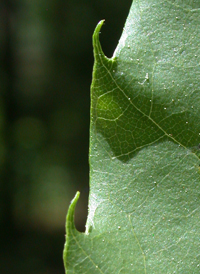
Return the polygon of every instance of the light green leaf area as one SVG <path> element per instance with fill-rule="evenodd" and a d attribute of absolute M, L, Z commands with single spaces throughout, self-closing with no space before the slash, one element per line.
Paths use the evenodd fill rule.
<path fill-rule="evenodd" d="M 104 21 L 98 24 L 93 37 L 94 52 L 95 60 L 91 93 L 90 161 L 90 184 L 89 211 L 85 233 L 78 232 L 75 228 L 73 218 L 74 210 L 79 194 L 77 194 L 69 209 L 67 219 L 67 234 L 64 255 L 66 273 L 137 274 L 183 274 L 200 273 L 200 162 L 200 80 L 200 2 L 192 0 L 150 0 L 134 0 L 121 37 L 112 59 L 104 56 L 99 40 L 99 33 Z"/>

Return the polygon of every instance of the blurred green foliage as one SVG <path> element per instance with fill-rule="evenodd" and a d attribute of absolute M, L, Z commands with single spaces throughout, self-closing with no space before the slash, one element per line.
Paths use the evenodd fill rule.
<path fill-rule="evenodd" d="M 64 231 L 65 217 L 70 200 L 74 197 L 75 191 L 80 190 L 81 196 L 76 215 L 76 227 L 83 232 L 86 219 L 89 175 L 88 158 L 89 130 L 90 91 L 93 58 L 91 38 L 94 29 L 99 20 L 106 18 L 106 23 L 101 40 L 106 55 L 111 56 L 116 46 L 132 1 L 128 0 L 121 1 L 107 0 L 96 1 L 92 0 L 37 0 L 33 1 L 25 0 L 2 0 L 0 4 L 0 189 L 0 224 L 1 234 L 0 273 L 35 273 L 39 274 L 54 273 L 64 273 L 62 258 L 62 253 L 64 242 Z"/>

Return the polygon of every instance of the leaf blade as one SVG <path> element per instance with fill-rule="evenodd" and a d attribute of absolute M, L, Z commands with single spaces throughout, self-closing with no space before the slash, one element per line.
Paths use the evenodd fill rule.
<path fill-rule="evenodd" d="M 198 143 L 200 142 L 199 131 L 200 98 L 198 85 L 199 63 L 194 55 L 194 49 L 198 50 L 198 44 L 199 32 L 197 26 L 199 15 L 199 6 L 190 7 L 191 1 L 187 1 L 181 6 L 182 1 L 134 1 L 131 8 L 122 36 L 112 58 L 107 58 L 103 53 L 99 40 L 99 33 L 104 21 L 98 24 L 93 37 L 94 52 L 95 60 L 91 90 L 90 158 L 90 183 L 89 213 L 86 228 L 86 233 L 77 236 L 81 243 L 82 252 L 85 258 L 72 273 L 108 273 L 199 273 L 199 211 L 200 207 L 199 200 L 200 194 L 199 179 L 199 160 Z M 183 36 L 182 24 L 176 20 L 185 20 L 185 25 L 192 34 Z M 167 29 L 166 15 L 159 26 L 163 14 L 168 14 L 173 30 Z M 191 51 L 187 49 L 187 58 L 181 51 L 184 46 L 192 45 Z M 195 33 L 196 39 L 192 44 L 187 43 Z M 173 49 L 174 44 L 179 46 L 178 54 Z M 150 32 L 151 24 L 152 19 L 155 30 Z M 149 31 L 150 38 L 143 35 Z M 176 40 L 170 44 L 170 37 Z M 166 32 L 162 33 L 161 24 Z M 177 19 L 177 13 L 182 19 Z M 170 13 L 172 5 L 174 9 Z"/>

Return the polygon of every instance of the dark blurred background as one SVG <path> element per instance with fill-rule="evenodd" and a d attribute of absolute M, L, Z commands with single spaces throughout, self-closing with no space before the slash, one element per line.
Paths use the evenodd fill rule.
<path fill-rule="evenodd" d="M 89 173 L 88 159 L 89 137 L 90 88 L 93 64 L 92 35 L 96 24 L 102 19 L 107 19 L 100 38 L 104 52 L 110 58 L 120 37 L 132 0 L 64 0 L 1 0 L 0 5 L 0 274 L 14 274 L 59 274 L 64 273 L 62 258 L 65 229 L 65 218 L 69 204 L 78 189 L 82 193 L 77 207 L 76 216 L 76 226 L 80 231 L 84 231 L 87 212 Z"/>

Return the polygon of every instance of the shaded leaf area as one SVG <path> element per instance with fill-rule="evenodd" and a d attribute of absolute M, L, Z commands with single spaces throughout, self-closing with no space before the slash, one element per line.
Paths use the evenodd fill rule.
<path fill-rule="evenodd" d="M 187 1 L 157 1 L 134 1 L 119 43 L 111 59 L 106 58 L 99 42 L 99 34 L 103 21 L 98 24 L 93 37 L 95 61 L 92 84 L 90 146 L 90 184 L 89 213 L 87 221 L 85 235 L 76 231 L 73 221 L 74 208 L 79 194 L 74 199 L 69 210 L 67 220 L 67 236 L 64 254 L 64 260 L 67 273 L 181 273 L 199 273 L 200 259 L 199 251 L 200 247 L 199 232 L 200 185 L 199 151 L 200 133 L 200 101 L 198 80 L 200 72 L 199 65 L 199 50 L 198 46 L 200 35 L 198 26 L 200 9 L 200 4 Z"/>

